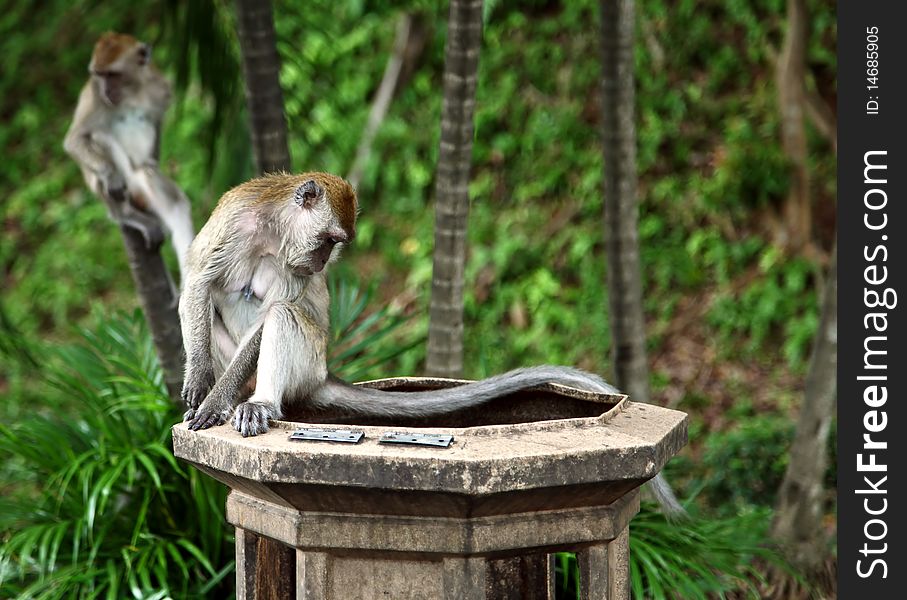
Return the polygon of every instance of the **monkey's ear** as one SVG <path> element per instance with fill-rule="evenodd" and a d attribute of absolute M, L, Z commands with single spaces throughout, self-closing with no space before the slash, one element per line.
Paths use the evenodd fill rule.
<path fill-rule="evenodd" d="M 149 63 L 151 52 L 151 48 L 148 44 L 140 43 L 137 52 L 138 62 L 139 66 L 144 66 Z"/>
<path fill-rule="evenodd" d="M 307 180 L 294 191 L 294 200 L 296 204 L 304 208 L 310 208 L 323 198 L 325 193 L 324 189 L 317 183 L 313 180 Z"/>

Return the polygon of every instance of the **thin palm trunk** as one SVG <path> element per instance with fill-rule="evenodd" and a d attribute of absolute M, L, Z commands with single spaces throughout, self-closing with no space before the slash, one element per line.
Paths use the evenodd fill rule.
<path fill-rule="evenodd" d="M 473 118 L 482 32 L 482 0 L 451 0 L 446 44 L 440 150 L 437 170 L 435 214 L 435 238 L 427 363 L 426 369 L 429 374 L 452 377 L 461 376 L 463 357 L 463 294 L 467 221 L 469 201 L 468 188 L 474 127 Z"/>
<path fill-rule="evenodd" d="M 784 208 L 784 219 L 787 231 L 786 243 L 795 251 L 810 245 L 812 233 L 812 217 L 809 175 L 807 161 L 807 144 L 805 126 L 805 117 L 808 108 L 805 85 L 806 75 L 806 58 L 808 35 L 808 16 L 805 0 L 787 0 L 787 30 L 778 63 L 776 76 L 781 124 L 782 145 L 791 163 L 791 185 Z"/>
<path fill-rule="evenodd" d="M 179 404 L 183 377 L 183 344 L 173 281 L 161 256 L 159 244 L 149 247 L 141 232 L 121 224 L 120 228 L 129 265 L 133 280 L 163 373 L 165 386 L 171 399 Z"/>
<path fill-rule="evenodd" d="M 285 118 L 283 96 L 279 81 L 280 61 L 277 49 L 271 2 L 258 0 L 236 0 L 238 31 L 241 51 L 247 103 L 250 116 L 252 141 L 257 168 L 260 173 L 291 170 L 291 162 L 287 139 L 287 126 Z"/>
<path fill-rule="evenodd" d="M 774 537 L 787 548 L 789 557 L 800 567 L 809 572 L 818 567 L 828 554 L 822 545 L 828 542 L 822 524 L 824 514 L 823 505 L 826 491 L 823 482 L 828 463 L 827 443 L 836 401 L 837 344 L 837 248 L 833 250 L 829 273 L 825 286 L 821 319 L 816 335 L 806 381 L 806 386 L 788 466 L 779 492 L 772 532 Z"/>
<path fill-rule="evenodd" d="M 602 126 L 604 165 L 604 212 L 610 323 L 612 332 L 612 359 L 616 385 L 636 401 L 649 402 L 650 398 L 645 329 L 642 302 L 642 288 L 638 228 L 638 218 L 635 127 L 634 120 L 634 93 L 633 54 L 635 13 L 633 0 L 601 0 Z"/>

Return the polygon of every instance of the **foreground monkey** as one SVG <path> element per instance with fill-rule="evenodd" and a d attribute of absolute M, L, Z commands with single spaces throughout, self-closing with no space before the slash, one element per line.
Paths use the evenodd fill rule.
<path fill-rule="evenodd" d="M 81 91 L 73 119 L 64 141 L 64 149 L 80 166 L 88 187 L 107 202 L 110 215 L 117 222 L 138 230 L 149 245 L 161 242 L 160 221 L 171 235 L 182 273 L 186 254 L 194 235 L 189 201 L 180 188 L 159 171 L 158 162 L 161 121 L 170 102 L 171 90 L 169 83 L 151 62 L 149 46 L 128 35 L 109 32 L 101 36 L 95 46 L 89 67 L 90 78 Z"/>
<path fill-rule="evenodd" d="M 323 172 L 299 175 L 271 175 L 248 182 L 226 193 L 190 248 L 179 309 L 187 358 L 183 398 L 189 408 L 186 416 L 190 429 L 202 429 L 225 422 L 233 412 L 233 426 L 246 437 L 268 431 L 268 420 L 281 417 L 281 403 L 308 401 L 320 406 L 332 406 L 359 414 L 413 416 L 439 414 L 478 404 L 534 385 L 555 382 L 597 392 L 620 393 L 599 377 L 568 367 L 545 366 L 516 370 L 472 384 L 431 392 L 388 392 L 352 386 L 328 374 L 326 363 L 329 334 L 329 302 L 324 268 L 338 256 L 340 247 L 354 238 L 358 199 L 349 183 Z M 233 410 L 254 375 L 254 393 Z"/>
<path fill-rule="evenodd" d="M 320 406 L 331 406 L 366 415 L 423 416 L 451 412 L 539 384 L 553 382 L 602 393 L 620 393 L 597 376 L 567 367 L 547 366 L 520 369 L 463 386 L 427 392 L 389 392 L 352 386 L 328 374 L 326 363 L 329 334 L 329 298 L 324 269 L 337 258 L 341 247 L 353 240 L 358 207 L 355 192 L 345 180 L 323 173 L 270 175 L 242 184 L 226 193 L 190 247 L 179 308 L 187 360 L 182 396 L 188 407 L 185 417 L 193 431 L 225 423 L 232 413 L 232 424 L 244 437 L 268 432 L 268 421 L 282 416 L 281 404 L 307 401 Z M 659 473 L 651 482 L 650 488 L 666 514 L 676 517 L 686 514 Z M 247 400 L 241 401 L 243 394 L 254 390 Z"/>

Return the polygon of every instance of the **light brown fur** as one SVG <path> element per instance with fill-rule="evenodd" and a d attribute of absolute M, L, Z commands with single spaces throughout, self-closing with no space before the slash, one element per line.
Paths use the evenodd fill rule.
<path fill-rule="evenodd" d="M 91 63 L 94 70 L 101 70 L 109 66 L 128 53 L 133 51 L 139 46 L 139 41 L 133 36 L 110 31 L 104 33 L 97 41 L 94 48 Z"/>

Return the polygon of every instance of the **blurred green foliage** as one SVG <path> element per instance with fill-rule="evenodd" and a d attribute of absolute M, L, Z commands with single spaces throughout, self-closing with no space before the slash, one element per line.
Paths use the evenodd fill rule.
<path fill-rule="evenodd" d="M 773 416 L 753 416 L 741 421 L 739 425 L 727 431 L 713 433 L 704 441 L 704 449 L 699 468 L 705 475 L 702 485 L 710 505 L 726 514 L 733 514 L 750 505 L 772 506 L 788 463 L 786 451 L 793 439 L 794 424 L 791 420 Z"/>
<path fill-rule="evenodd" d="M 816 322 L 814 264 L 784 259 L 757 227 L 758 212 L 776 207 L 787 190 L 787 163 L 780 149 L 770 55 L 779 42 L 783 12 L 781 0 L 737 1 L 641 0 L 637 54 L 641 228 L 647 311 L 659 320 L 671 319 L 678 297 L 712 285 L 717 289 L 706 323 L 734 351 L 765 352 L 781 346 L 790 366 L 801 369 Z M 606 372 L 608 340 L 601 231 L 601 157 L 598 127 L 597 4 L 585 1 L 488 2 L 478 94 L 466 308 L 468 375 L 476 376 L 529 362 L 564 362 Z M 201 223 L 222 191 L 252 175 L 231 4 L 221 1 L 125 3 L 51 0 L 40 7 L 18 2 L 0 20 L 5 75 L 2 81 L 0 147 L 8 158 L 0 188 L 4 228 L 0 258 L 6 277 L 4 305 L 11 321 L 28 334 L 57 332 L 89 315 L 94 304 L 123 308 L 134 303 L 117 235 L 60 146 L 95 37 L 106 28 L 129 31 L 156 44 L 155 59 L 179 85 L 178 99 L 165 124 L 162 164 L 193 198 L 196 223 Z M 348 170 L 391 44 L 396 16 L 404 9 L 426 13 L 433 34 L 414 74 L 397 96 L 379 133 L 360 191 L 362 212 L 359 240 L 339 269 L 350 272 L 366 264 L 388 297 L 402 287 L 416 299 L 410 309 L 419 314 L 427 304 L 431 268 L 433 168 L 436 156 L 446 7 L 432 2 L 305 2 L 280 0 L 274 6 L 295 169 Z M 833 9 L 813 1 L 810 64 L 814 71 L 834 71 Z M 834 198 L 833 157 L 820 140 L 813 138 L 818 203 Z M 416 348 L 397 364 L 400 370 L 418 371 L 423 350 Z M 739 285 L 740 277 L 752 269 L 763 275 Z M 424 316 L 411 326 L 425 331 Z"/>
<path fill-rule="evenodd" d="M 643 503 L 640 513 L 630 523 L 630 586 L 633 598 L 677 598 L 685 600 L 702 600 L 736 594 L 740 597 L 758 598 L 761 576 L 751 563 L 757 558 L 786 569 L 776 552 L 766 547 L 764 542 L 771 515 L 768 508 L 745 508 L 738 514 L 727 517 L 676 522 L 667 520 L 654 505 Z M 555 563 L 555 590 L 557 599 L 581 599 L 580 570 L 574 553 L 557 553 Z"/>

